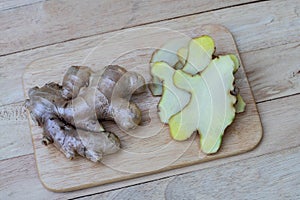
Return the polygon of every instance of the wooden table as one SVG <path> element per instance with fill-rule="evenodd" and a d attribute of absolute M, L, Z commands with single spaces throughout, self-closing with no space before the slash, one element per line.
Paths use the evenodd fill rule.
<path fill-rule="evenodd" d="M 210 0 L 194 1 L 165 0 L 159 1 L 92 1 L 68 0 L 64 1 L 52 0 L 0 0 L 0 81 L 1 85 L 0 102 L 0 199 L 63 199 L 68 198 L 91 199 L 199 199 L 300 199 L 300 193 L 300 56 L 300 0 L 278 1 L 237 0 L 219 1 Z M 110 191 L 102 192 L 104 187 L 96 187 L 68 193 L 54 193 L 44 188 L 38 178 L 27 118 L 23 108 L 24 95 L 22 87 L 22 75 L 27 65 L 36 59 L 74 50 L 93 46 L 96 39 L 119 30 L 134 27 L 165 27 L 177 30 L 185 27 L 178 27 L 178 23 L 190 26 L 200 23 L 217 23 L 225 26 L 232 32 L 236 40 L 259 111 L 264 131 L 263 140 L 255 150 L 241 155 L 204 163 L 195 167 L 195 171 L 165 178 L 149 181 L 140 177 L 139 181 L 147 182 L 116 189 L 104 186 Z"/>

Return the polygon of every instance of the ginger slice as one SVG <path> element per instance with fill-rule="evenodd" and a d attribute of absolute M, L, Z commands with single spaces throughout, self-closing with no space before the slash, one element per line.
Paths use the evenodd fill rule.
<path fill-rule="evenodd" d="M 212 58 L 212 56 L 215 50 L 215 46 L 214 41 L 210 36 L 205 35 L 192 39 L 189 43 L 188 50 L 188 54 L 186 60 L 187 60 L 183 68 L 182 69 L 183 71 L 192 75 L 196 74 L 196 73 L 200 72 L 206 68 L 210 62 Z"/>
<path fill-rule="evenodd" d="M 168 64 L 170 66 L 176 66 L 176 65 L 179 61 L 177 54 L 177 51 L 181 48 L 186 46 L 189 42 L 189 37 L 184 37 L 186 38 L 175 39 L 171 40 L 166 43 L 159 49 L 154 52 L 151 59 L 150 64 L 152 64 L 156 62 L 164 62 Z M 153 96 L 160 96 L 162 93 L 162 89 L 161 80 L 157 77 L 152 74 L 152 82 L 149 86 L 149 88 Z M 179 67 L 179 63 L 176 68 L 182 68 L 182 66 Z"/>
<path fill-rule="evenodd" d="M 197 130 L 200 135 L 200 140 L 201 150 L 205 153 L 209 154 L 217 152 L 221 144 L 223 134 L 227 126 L 231 124 L 235 116 L 235 110 L 234 105 L 236 101 L 236 97 L 229 92 L 234 88 L 233 84 L 234 80 L 233 74 L 237 67 L 232 58 L 233 55 L 226 55 L 214 59 L 205 69 L 200 75 L 192 76 L 180 70 L 175 72 L 173 78 L 174 83 L 177 87 L 191 93 L 191 98 L 187 106 L 180 112 L 172 116 L 169 121 L 171 136 L 176 140 L 184 140 L 188 138 Z"/>
<path fill-rule="evenodd" d="M 161 62 L 157 62 L 153 64 L 151 69 L 151 73 L 160 79 L 163 83 L 162 96 L 159 102 L 158 107 L 158 112 L 161 122 L 166 123 L 168 123 L 170 117 L 183 109 L 189 101 L 190 99 L 190 94 L 187 92 L 183 90 L 176 87 L 173 82 L 173 76 L 176 70 L 168 65 L 167 63 Z"/>

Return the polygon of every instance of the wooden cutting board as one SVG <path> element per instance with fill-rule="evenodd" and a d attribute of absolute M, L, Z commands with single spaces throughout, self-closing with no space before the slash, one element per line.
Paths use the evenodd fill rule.
<path fill-rule="evenodd" d="M 247 105 L 245 113 L 238 114 L 233 124 L 227 129 L 223 138 L 222 146 L 218 153 L 209 156 L 199 152 L 199 136 L 195 134 L 187 141 L 179 142 L 172 140 L 169 134 L 168 126 L 161 124 L 157 114 L 157 103 L 160 97 L 153 97 L 149 91 L 132 98 L 142 110 L 143 117 L 142 124 L 136 129 L 126 133 L 122 131 L 112 122 L 103 123 L 106 129 L 115 133 L 120 137 L 122 144 L 122 150 L 115 154 L 105 157 L 101 163 L 94 163 L 80 157 L 70 161 L 52 145 L 46 147 L 41 144 L 42 134 L 42 129 L 34 124 L 30 118 L 30 124 L 38 172 L 43 185 L 50 190 L 60 192 L 69 191 L 125 180 L 135 178 L 165 171 L 173 175 L 172 170 L 183 167 L 238 154 L 251 150 L 258 144 L 262 137 L 262 127 L 254 99 L 242 65 L 236 75 L 236 83 Z M 25 71 L 23 79 L 24 88 L 26 95 L 30 87 L 40 86 L 53 81 L 61 83 L 63 75 L 71 65 L 84 65 L 89 66 L 95 71 L 103 69 L 108 64 L 118 64 L 129 70 L 141 73 L 149 83 L 150 79 L 149 68 L 150 57 L 154 50 L 158 48 L 167 41 L 174 38 L 193 37 L 208 34 L 214 38 L 217 50 L 215 54 L 224 54 L 231 53 L 239 55 L 232 34 L 225 28 L 218 25 L 205 25 L 179 32 L 163 28 L 138 28 L 106 34 L 101 41 L 95 41 L 95 48 L 78 50 L 37 60 L 31 63 Z"/>

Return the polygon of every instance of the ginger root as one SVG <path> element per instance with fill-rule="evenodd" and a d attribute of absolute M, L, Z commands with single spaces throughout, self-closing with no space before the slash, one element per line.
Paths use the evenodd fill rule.
<path fill-rule="evenodd" d="M 140 93 L 145 90 L 145 81 L 142 76 L 134 72 L 127 72 L 124 68 L 115 65 L 111 65 L 106 67 L 103 73 L 97 72 L 93 72 L 89 67 L 74 66 L 70 67 L 63 79 L 62 86 L 55 83 L 49 83 L 40 88 L 38 87 L 31 88 L 28 93 L 29 97 L 25 102 L 25 106 L 29 111 L 33 120 L 37 122 L 43 129 L 43 144 L 47 145 L 52 143 L 65 154 L 67 158 L 72 159 L 78 154 L 95 162 L 100 161 L 103 155 L 115 153 L 120 149 L 120 139 L 114 134 L 106 131 L 98 120 L 114 120 L 121 129 L 127 130 L 135 128 L 141 122 L 141 112 L 137 105 L 129 100 L 131 95 Z"/>

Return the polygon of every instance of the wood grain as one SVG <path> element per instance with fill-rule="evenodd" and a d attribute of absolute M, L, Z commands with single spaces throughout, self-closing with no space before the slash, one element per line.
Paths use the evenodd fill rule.
<path fill-rule="evenodd" d="M 156 106 L 159 98 L 153 98 L 149 90 L 146 94 L 138 96 L 134 99 L 142 110 L 144 117 L 148 112 L 151 122 L 141 126 L 132 131 L 124 133 L 112 123 L 105 123 L 106 130 L 116 133 L 122 141 L 122 151 L 113 155 L 104 157 L 102 161 L 103 165 L 88 162 L 84 159 L 78 159 L 73 162 L 68 161 L 65 157 L 52 146 L 48 148 L 41 145 L 42 129 L 31 122 L 31 130 L 39 174 L 43 183 L 48 189 L 56 191 L 69 191 L 119 181 L 168 170 L 242 153 L 252 149 L 257 145 L 262 136 L 262 129 L 256 107 L 243 67 L 242 66 L 236 76 L 236 83 L 240 90 L 241 94 L 247 103 L 247 108 L 246 112 L 236 117 L 235 121 L 226 131 L 221 150 L 217 154 L 208 156 L 199 152 L 198 137 L 193 137 L 185 142 L 176 142 L 170 137 L 168 127 L 161 124 L 158 117 Z M 216 46 L 216 55 L 232 53 L 238 55 L 234 40 L 229 31 L 222 26 L 214 25 L 205 25 L 180 33 L 163 29 L 141 29 L 130 32 L 125 32 L 117 37 L 122 38 L 122 43 L 113 38 L 99 44 L 98 48 L 77 51 L 38 60 L 32 63 L 27 69 L 24 75 L 24 86 L 25 92 L 36 85 L 40 86 L 50 81 L 61 82 L 63 73 L 72 65 L 84 65 L 91 66 L 95 71 L 103 69 L 106 63 L 117 64 L 123 66 L 128 70 L 136 71 L 144 76 L 147 82 L 151 81 L 148 63 L 154 50 L 172 38 L 180 38 L 184 37 L 191 38 L 201 35 L 209 35 L 214 38 Z"/>
<path fill-rule="evenodd" d="M 263 141 L 267 143 L 266 146 L 261 153 L 267 152 L 271 152 L 275 150 L 281 150 L 286 148 L 295 146 L 299 144 L 300 138 L 298 138 L 296 134 L 290 133 L 291 138 L 287 143 L 282 143 L 282 140 L 285 140 L 286 136 L 286 130 L 291 129 L 296 133 L 299 127 L 297 123 L 291 125 L 291 117 L 284 115 L 282 117 L 282 112 L 288 111 L 288 113 L 296 118 L 300 116 L 299 115 L 300 109 L 295 109 L 300 102 L 300 98 L 297 94 L 296 96 L 292 97 L 292 100 L 287 100 L 273 101 L 275 102 L 279 102 L 277 108 L 274 104 L 270 104 L 258 103 L 258 109 L 263 123 L 264 131 L 274 132 L 274 130 L 278 130 L 278 133 L 276 135 L 272 135 L 264 134 L 264 138 Z M 21 114 L 19 113 L 23 112 L 22 106 L 23 102 L 7 105 L 0 107 L 0 122 L 2 127 L 0 131 L 0 139 L 3 144 L 1 144 L 0 153 L 1 151 L 1 159 L 6 159 L 33 153 L 33 149 L 31 139 L 30 131 L 28 126 L 27 115 Z M 280 123 L 272 123 L 268 125 L 268 121 L 271 115 L 273 115 L 273 120 L 277 122 L 284 120 L 284 126 Z M 24 138 L 20 140 L 17 136 L 18 134 Z M 267 111 L 267 109 L 271 110 L 272 112 Z M 263 120 L 267 118 L 266 122 Z"/>
<path fill-rule="evenodd" d="M 300 42 L 295 42 L 297 43 L 293 43 L 281 46 L 276 46 L 266 49 L 247 52 L 241 55 L 243 62 L 247 63 L 246 72 L 253 91 L 255 96 L 256 102 L 259 102 L 294 94 L 300 93 L 300 67 L 299 62 Z M 265 81 L 265 77 L 269 77 L 271 81 Z"/>
<path fill-rule="evenodd" d="M 207 170 L 220 167 L 227 163 L 227 165 L 231 163 L 233 168 L 244 162 L 247 159 L 251 158 L 263 160 L 270 155 L 274 155 L 284 150 L 299 146 L 300 144 L 299 124 L 295 122 L 300 116 L 300 109 L 298 105 L 300 104 L 300 95 L 293 96 L 271 101 L 269 101 L 258 104 L 258 108 L 261 116 L 264 129 L 264 136 L 260 145 L 251 152 L 246 153 L 224 159 L 220 159 L 188 167 L 189 169 L 182 168 L 173 174 L 185 174 L 189 171 L 202 171 L 205 175 Z M 169 182 L 168 178 L 163 179 L 160 178 L 171 176 L 165 174 L 158 176 L 152 175 L 130 180 L 129 182 L 120 182 L 86 189 L 73 192 L 61 193 L 57 193 L 51 192 L 44 188 L 41 184 L 36 171 L 34 155 L 28 155 L 0 161 L 0 167 L 3 174 L 0 179 L 0 194 L 9 197 L 8 199 L 17 199 L 29 197 L 33 199 L 40 199 L 41 196 L 47 198 L 53 199 L 58 197 L 62 199 L 71 198 L 97 193 L 153 180 L 160 179 L 160 181 L 155 181 L 147 184 L 143 184 L 126 188 L 105 193 L 99 197 L 112 197 L 123 190 L 128 191 L 135 191 L 138 193 L 141 188 L 149 188 L 149 190 L 144 191 L 145 195 L 152 195 L 151 187 L 160 194 L 164 196 L 161 190 L 156 190 L 156 185 L 161 185 L 162 187 Z M 265 189 L 272 187 L 272 183 L 265 182 L 267 185 L 260 187 Z M 201 181 L 196 174 L 195 181 Z M 281 162 L 285 166 L 290 163 L 285 162 Z M 284 118 L 284 125 L 283 127 L 281 121 Z M 287 168 L 287 172 L 293 169 Z M 265 171 L 269 170 L 266 167 Z"/>
<path fill-rule="evenodd" d="M 219 199 L 270 199 L 299 199 L 300 195 L 300 191 L 295 188 L 299 186 L 300 172 L 300 147 L 280 152 L 245 160 L 242 162 L 235 162 L 220 166 L 173 177 L 126 188 L 103 193 L 81 198 L 82 200 L 111 199 L 126 199 L 130 200 L 147 199 L 206 199 L 210 200 Z"/>
<path fill-rule="evenodd" d="M 245 70 L 251 86 L 254 95 L 257 102 L 268 100 L 298 93 L 300 88 L 299 85 L 299 72 L 298 58 L 300 42 L 293 43 L 264 49 L 256 51 L 247 52 L 240 54 L 245 65 Z M 23 118 L 16 115 L 16 121 L 12 122 L 4 116 L 2 118 L 0 123 L 4 124 L 1 130 L 0 140 L 5 144 L 5 150 L 0 148 L 0 154 L 2 159 L 18 156 L 25 155 L 33 152 L 30 134 L 28 124 Z M 19 55 L 19 59 L 14 59 L 17 55 L 5 57 L 10 57 L 2 62 L 7 63 L 7 67 L 3 68 L 0 67 L 0 73 L 5 76 L 0 81 L 5 87 L 2 88 L 1 99 L 5 104 L 5 101 L 13 101 L 17 99 L 24 100 L 21 82 L 21 73 L 14 73 L 14 67 L 16 67 L 17 62 L 27 62 L 31 58 L 39 58 L 39 56 L 48 52 L 54 52 L 56 48 L 57 48 L 58 52 L 64 53 L 65 48 L 50 47 L 41 49 L 40 52 L 29 52 Z M 2 111 L 11 112 L 15 105 L 20 109 L 22 102 L 14 104 L 10 104 L 1 106 Z M 21 132 L 19 131 L 22 130 L 22 136 L 24 136 L 24 140 L 20 140 L 14 136 L 8 137 L 4 136 L 10 132 L 17 133 Z M 14 124 L 14 126 L 5 125 L 8 123 Z M 268 92 L 269 91 L 278 91 L 274 93 Z M 22 68 L 16 70 L 23 70 L 23 65 Z M 19 78 L 19 82 L 15 80 Z M 284 63 L 290 63 L 287 65 Z"/>
<path fill-rule="evenodd" d="M 205 12 L 206 11 L 250 2 L 255 0 L 234 0 L 222 1 L 212 0 L 194 1 L 190 0 L 185 2 L 178 0 L 173 1 L 167 0 L 160 0 L 142 1 L 138 0 L 128 1 L 109 0 L 101 1 L 89 0 L 85 1 L 77 0 L 67 0 L 65 1 L 55 0 L 44 1 L 27 6 L 9 10 L 0 13 L 0 29 L 2 30 L 0 33 L 1 42 L 0 55 L 1 55 L 36 47 L 43 46 L 68 40 L 121 29 L 143 24 L 195 13 Z M 8 2 L 3 3 L 8 7 Z M 14 1 L 15 5 L 19 3 Z"/>
<path fill-rule="evenodd" d="M 275 46 L 279 43 L 276 39 L 272 40 L 275 34 L 269 36 L 266 40 L 265 46 L 257 46 L 256 39 L 250 35 L 254 32 L 259 32 L 264 28 L 257 18 L 257 23 L 253 23 L 251 27 L 244 26 L 247 31 L 240 30 L 241 34 L 237 31 L 236 37 L 240 38 L 239 49 L 243 52 L 241 56 L 245 65 L 245 69 L 255 96 L 256 101 L 258 102 L 294 94 L 299 92 L 299 67 L 297 59 L 300 43 L 296 42 Z M 21 81 L 26 65 L 36 59 L 49 56 L 55 54 L 61 54 L 75 49 L 92 48 L 97 40 L 104 40 L 121 32 L 111 33 L 72 41 L 36 49 L 6 56 L 0 57 L 0 72 L 1 76 L 0 83 L 2 87 L 0 95 L 0 104 L 3 110 L 11 110 L 11 103 L 19 102 L 24 100 L 23 91 Z M 16 156 L 25 155 L 32 152 L 29 129 L 24 122 L 8 122 L 16 125 L 13 126 L 3 126 L 2 132 L 7 134 L 8 132 L 19 133 L 21 129 L 25 140 L 20 140 L 14 136 L 7 137 L 2 134 L 1 139 L 5 144 L 5 150 L 0 149 L 1 154 L 1 158 L 5 159 Z M 294 12 L 290 15 L 286 15 L 285 8 L 279 6 L 277 2 L 273 6 L 277 8 L 276 15 L 277 20 L 270 23 L 267 30 L 270 33 L 274 33 L 286 26 L 285 23 L 289 20 L 293 25 Z M 250 15 L 262 18 L 264 12 L 259 12 L 255 15 L 257 9 L 266 9 L 260 7 L 255 10 L 250 11 L 251 9 L 246 6 L 248 15 L 240 16 L 246 21 L 250 19 Z M 293 32 L 298 28 L 294 26 L 289 26 L 284 29 Z M 229 24 L 234 30 L 244 24 Z M 291 3 L 286 8 L 291 11 L 294 9 Z M 253 46 L 262 50 L 247 50 Z M 174 20 L 167 22 L 175 25 L 178 20 Z M 292 35 L 287 35 L 288 40 L 293 41 Z M 271 15 L 272 11 L 265 11 L 265 15 Z M 225 13 L 229 13 L 233 16 L 235 12 L 230 12 L 231 8 Z M 208 16 L 213 17 L 216 12 L 211 12 Z M 203 14 L 192 20 L 194 21 L 201 18 Z M 255 38 L 261 38 L 260 33 Z M 236 12 L 242 12 L 237 9 Z M 227 19 L 231 16 L 228 14 Z"/>
<path fill-rule="evenodd" d="M 0 160 L 5 159 L 12 157 L 29 154 L 33 152 L 32 141 L 28 134 L 30 131 L 28 126 L 28 122 L 27 115 L 22 105 L 24 103 L 15 103 L 17 104 L 12 104 L 0 107 L 0 142 L 1 140 L 0 147 Z"/>
<path fill-rule="evenodd" d="M 298 76 L 299 67 L 297 63 L 300 31 L 299 4 L 298 0 L 284 1 L 277 0 L 234 7 L 198 14 L 191 16 L 155 23 L 150 26 L 168 27 L 179 31 L 182 22 L 187 28 L 203 22 L 223 24 L 232 31 L 236 39 L 257 102 L 263 102 L 258 105 L 265 133 L 262 143 L 253 151 L 236 156 L 191 166 L 187 169 L 175 170 L 174 174 L 179 174 L 194 170 L 203 169 L 203 176 L 188 177 L 189 182 L 206 187 L 201 180 L 210 181 L 202 177 L 207 175 L 211 176 L 211 172 L 204 168 L 219 168 L 223 170 L 224 163 L 236 162 L 229 167 L 248 172 L 249 167 L 239 168 L 246 161 L 250 166 L 260 161 L 261 174 L 266 174 L 270 169 L 269 165 L 265 166 L 262 161 L 270 155 L 278 154 L 281 159 L 277 161 L 276 157 L 272 157 L 278 165 L 277 170 L 263 179 L 256 179 L 245 186 L 243 177 L 239 177 L 241 181 L 239 185 L 234 184 L 238 179 L 227 176 L 222 176 L 222 185 L 218 184 L 220 180 L 208 182 L 214 184 L 208 190 L 219 189 L 220 197 L 225 198 L 221 193 L 232 195 L 238 199 L 248 198 L 252 199 L 256 198 L 264 199 L 272 196 L 271 191 L 281 199 L 299 199 L 297 192 L 299 176 L 295 170 L 299 165 L 289 165 L 291 158 L 299 158 L 299 153 L 287 154 L 281 154 L 280 150 L 289 149 L 300 145 L 299 130 L 299 111 L 300 95 L 284 97 L 299 93 Z M 93 198 L 105 198 L 114 199 L 118 197 L 127 198 L 142 197 L 146 199 L 174 197 L 170 195 L 166 196 L 164 190 L 171 180 L 159 178 L 169 176 L 163 173 L 158 177 L 153 175 L 135 179 L 125 182 L 120 182 L 73 192 L 63 193 L 54 193 L 47 190 L 40 184 L 36 171 L 34 157 L 30 155 L 7 159 L 11 157 L 23 155 L 32 152 L 29 132 L 25 120 L 13 107 L 21 106 L 19 102 L 24 100 L 21 83 L 21 79 L 26 65 L 36 59 L 79 49 L 93 47 L 95 41 L 118 34 L 120 31 L 79 39 L 63 36 L 68 41 L 59 44 L 45 46 L 53 41 L 57 42 L 56 38 L 52 38 L 50 42 L 42 39 L 54 35 L 51 31 L 58 30 L 48 24 L 44 26 L 50 33 L 42 29 L 42 25 L 37 25 L 39 14 L 35 15 L 40 8 L 25 10 L 27 9 L 13 8 L 21 6 L 24 1 L 13 0 L 0 2 L 11 3 L 10 11 L 4 11 L 0 16 L 1 37 L 0 42 L 1 49 L 5 47 L 1 44 L 10 46 L 4 50 L 5 54 L 19 51 L 30 47 L 37 47 L 36 43 L 42 43 L 45 47 L 37 48 L 6 56 L 0 56 L 0 83 L 2 87 L 0 95 L 0 104 L 2 111 L 9 111 L 10 115 L 1 115 L 1 129 L 0 141 L 8 145 L 1 145 L 0 154 L 4 160 L 0 161 L 1 174 L 0 183 L 0 197 L 7 199 L 23 199 L 27 197 L 31 199 L 61 199 L 72 198 L 87 195 L 92 198 L 91 194 L 157 179 L 161 180 L 108 192 Z M 182 176 L 183 189 L 190 191 L 187 197 L 193 194 L 202 194 L 202 190 L 198 188 L 191 190 L 184 185 L 191 187 Z M 87 35 L 90 28 L 94 35 L 101 29 L 89 26 L 85 29 L 77 29 L 77 35 Z M 8 28 L 10 23 L 15 29 L 7 34 L 14 34 L 13 42 L 9 43 L 3 29 Z M 281 184 L 276 183 L 276 174 L 290 173 L 279 180 Z M 187 13 L 199 7 L 190 6 L 190 1 L 186 1 Z M 167 190 L 178 195 L 172 188 L 178 185 L 178 180 Z M 63 27 L 69 30 L 68 24 L 77 24 L 71 20 Z M 247 162 L 245 158 L 255 157 L 253 162 Z M 50 24 L 65 24 L 64 20 L 58 23 L 50 21 Z M 151 18 L 152 13 L 147 16 L 142 16 L 147 19 Z M 290 181 L 294 185 L 287 185 L 286 180 Z M 60 12 L 67 16 L 68 10 Z M 219 175 L 223 171 L 213 170 Z M 22 25 L 30 19 L 32 22 Z M 172 0 L 165 7 L 172 5 Z M 283 98 L 276 100 L 268 101 L 275 98 Z M 1 136 L 11 133 L 8 137 Z M 247 176 L 246 172 L 240 176 Z M 223 175 L 230 171 L 225 170 Z M 23 140 L 17 139 L 24 136 Z M 208 2 L 205 6 L 211 6 Z M 24 16 L 28 20 L 22 20 Z M 269 57 L 265 61 L 264 56 Z M 175 16 L 177 11 L 173 11 Z M 66 35 L 70 34 L 62 31 Z M 75 36 L 71 32 L 70 36 Z M 16 26 L 20 26 L 19 30 Z"/>
<path fill-rule="evenodd" d="M 247 71 L 253 71 L 257 70 L 261 71 L 262 79 L 256 79 L 254 80 L 249 77 L 251 86 L 256 85 L 259 81 L 259 84 L 274 85 L 274 78 L 280 82 L 292 79 L 284 73 L 279 73 L 275 70 L 269 75 L 263 72 L 270 69 L 263 67 L 272 65 L 272 68 L 283 68 L 277 64 L 281 61 L 297 60 L 297 57 L 290 57 L 291 54 L 295 55 L 299 51 L 295 48 L 289 48 L 288 44 L 294 45 L 299 45 L 300 21 L 300 15 L 297 14 L 300 3 L 292 0 L 291 3 L 276 1 L 259 3 L 259 6 L 246 5 L 239 7 L 235 7 L 196 15 L 163 22 L 156 23 L 150 26 L 169 28 L 174 30 L 191 29 L 195 26 L 204 23 L 215 23 L 218 17 L 218 22 L 229 28 L 231 32 L 233 32 L 236 39 L 239 50 L 242 54 Z M 44 57 L 48 57 L 55 54 L 59 54 L 85 48 L 90 48 L 94 46 L 96 41 L 107 39 L 128 30 L 135 30 L 133 29 L 124 30 L 71 41 L 23 52 L 1 57 L 0 58 L 0 72 L 1 76 L 0 83 L 3 86 L 0 95 L 0 105 L 15 103 L 24 100 L 24 95 L 22 89 L 21 79 L 26 66 L 34 60 Z M 252 56 L 248 58 L 242 53 L 262 49 L 261 53 L 266 49 L 273 47 L 271 51 L 276 51 L 278 45 L 283 51 L 279 55 L 275 54 L 273 60 L 269 58 L 270 63 L 265 62 L 263 58 L 258 54 L 248 54 Z M 259 92 L 262 94 L 256 97 L 256 100 L 265 99 L 269 99 L 282 96 L 297 93 L 297 87 L 289 87 L 289 93 L 282 91 L 276 94 Z M 298 65 L 287 65 L 288 71 L 295 71 L 299 70 Z M 262 62 L 257 65 L 252 66 L 257 57 Z M 237 18 L 236 13 L 244 13 Z M 270 19 L 268 24 L 266 18 Z M 249 21 L 249 25 L 244 23 Z M 141 27 L 150 27 L 149 26 L 139 26 Z M 276 90 L 271 87 L 270 90 Z M 272 21 L 271 17 L 275 18 Z M 279 30 L 281 34 L 278 34 Z"/>
<path fill-rule="evenodd" d="M 1 0 L 0 5 L 0 11 L 2 11 L 10 9 L 15 9 L 20 7 L 29 5 L 39 2 L 46 1 L 44 0 Z"/>

